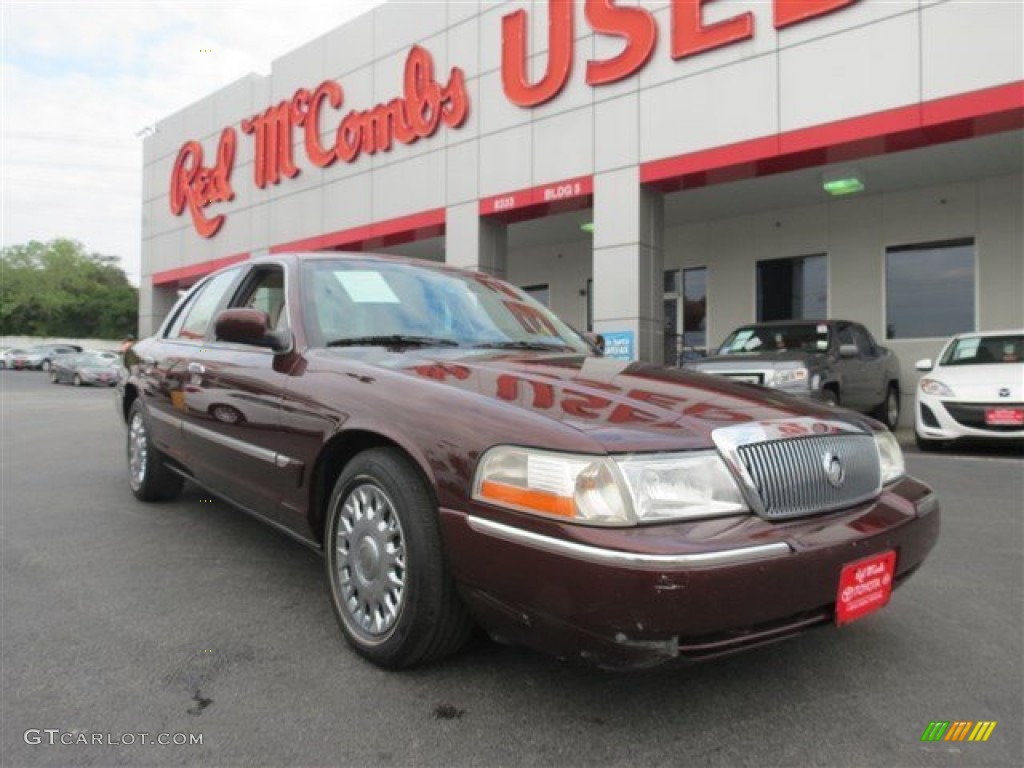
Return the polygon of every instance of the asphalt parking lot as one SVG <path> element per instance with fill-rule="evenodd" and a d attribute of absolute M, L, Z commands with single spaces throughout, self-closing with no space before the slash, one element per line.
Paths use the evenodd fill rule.
<path fill-rule="evenodd" d="M 825 630 L 726 660 L 695 666 L 676 664 L 642 672 L 608 673 L 477 638 L 462 655 L 441 665 L 403 673 L 385 673 L 360 660 L 346 648 L 329 607 L 318 556 L 191 486 L 175 503 L 147 506 L 134 501 L 125 481 L 122 428 L 113 411 L 110 390 L 53 386 L 39 373 L 0 371 L 2 498 L 2 747 L 1 765 L 421 765 L 1020 766 L 1022 757 L 1024 460 L 1004 452 L 907 455 L 909 471 L 937 488 L 944 508 L 943 533 L 933 556 L 884 611 L 841 630 Z M 997 721 L 989 741 L 921 743 L 924 729 L 933 721 Z M 141 735 L 200 735 L 202 744 L 142 744 Z"/>

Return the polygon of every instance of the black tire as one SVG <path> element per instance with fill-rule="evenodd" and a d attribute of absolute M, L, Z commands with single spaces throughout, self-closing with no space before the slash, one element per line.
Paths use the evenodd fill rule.
<path fill-rule="evenodd" d="M 72 380 L 73 385 L 77 387 L 81 387 L 83 382 L 79 374 L 75 373 Z"/>
<path fill-rule="evenodd" d="M 171 500 L 179 494 L 183 486 L 183 478 L 172 471 L 164 464 L 162 456 L 153 444 L 150 436 L 148 419 L 140 400 L 134 401 L 129 412 L 126 446 L 126 457 L 128 465 L 129 485 L 134 495 L 140 500 L 149 502 Z M 138 453 L 133 453 L 133 447 L 137 449 Z"/>
<path fill-rule="evenodd" d="M 365 451 L 352 459 L 338 478 L 328 504 L 324 543 L 326 569 L 333 610 L 348 643 L 361 655 L 383 668 L 400 669 L 428 663 L 456 653 L 471 634 L 473 623 L 458 596 L 443 555 L 437 506 L 418 468 L 397 448 L 377 448 Z"/>
<path fill-rule="evenodd" d="M 919 451 L 927 453 L 939 451 L 942 447 L 943 441 L 925 438 L 919 435 L 915 429 L 915 443 Z"/>
<path fill-rule="evenodd" d="M 901 399 L 898 384 L 891 382 L 886 392 L 886 396 L 882 403 L 875 408 L 871 415 L 883 423 L 890 431 L 894 431 L 898 426 L 901 407 Z"/>

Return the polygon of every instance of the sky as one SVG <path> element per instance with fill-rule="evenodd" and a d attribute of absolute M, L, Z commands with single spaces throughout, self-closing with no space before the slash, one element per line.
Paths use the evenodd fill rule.
<path fill-rule="evenodd" d="M 0 245 L 7 246 L 65 236 L 82 242 L 88 251 L 118 256 L 132 283 L 139 284 L 141 242 L 142 131 L 185 106 L 251 72 L 269 74 L 271 61 L 374 7 L 383 0 L 180 0 L 176 1 L 0 0 L 2 79 L 0 97 Z"/>

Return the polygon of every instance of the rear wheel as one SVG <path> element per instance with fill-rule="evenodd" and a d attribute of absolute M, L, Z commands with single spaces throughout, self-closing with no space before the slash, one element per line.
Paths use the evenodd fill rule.
<path fill-rule="evenodd" d="M 419 471 L 400 450 L 392 448 L 374 448 L 355 456 L 340 476 L 329 501 L 325 538 L 325 561 L 334 611 L 349 644 L 361 655 L 384 668 L 404 668 L 430 662 L 454 653 L 466 642 L 473 624 L 457 593 L 443 556 L 437 507 Z"/>
<path fill-rule="evenodd" d="M 130 489 L 137 498 L 144 501 L 157 501 L 174 499 L 180 492 L 184 482 L 182 478 L 170 470 L 162 461 L 162 456 L 152 443 L 145 414 L 140 400 L 136 400 L 132 405 L 129 413 L 126 449 Z"/>

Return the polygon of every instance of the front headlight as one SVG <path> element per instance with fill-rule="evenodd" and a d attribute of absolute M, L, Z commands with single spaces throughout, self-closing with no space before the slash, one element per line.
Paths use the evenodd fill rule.
<path fill-rule="evenodd" d="M 771 384 L 775 386 L 783 386 L 795 383 L 806 381 L 809 375 L 808 369 L 803 367 L 792 369 L 783 369 L 774 371 L 771 381 Z"/>
<path fill-rule="evenodd" d="M 713 452 L 620 458 L 566 454 L 511 446 L 499 446 L 488 451 L 481 460 L 474 481 L 473 498 L 499 506 L 571 522 L 594 525 L 621 526 L 728 515 L 747 511 L 747 507 L 724 462 Z"/>
<path fill-rule="evenodd" d="M 660 456 L 623 458 L 617 461 L 631 493 L 635 513 L 639 522 L 645 522 L 712 517 L 741 513 L 748 510 L 738 487 L 723 460 L 714 451 Z"/>
<path fill-rule="evenodd" d="M 874 438 L 879 454 L 882 486 L 886 485 L 904 476 L 905 472 L 904 458 L 900 447 L 893 433 L 886 431 L 874 433 Z"/>
<path fill-rule="evenodd" d="M 946 385 L 936 379 L 926 378 L 920 380 L 920 389 L 927 394 L 934 396 L 947 397 L 954 397 L 954 392 Z"/>

